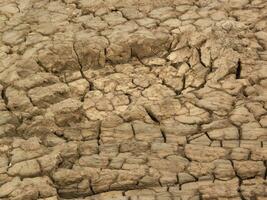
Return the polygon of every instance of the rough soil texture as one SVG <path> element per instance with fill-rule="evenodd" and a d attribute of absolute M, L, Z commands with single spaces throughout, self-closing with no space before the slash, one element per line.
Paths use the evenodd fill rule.
<path fill-rule="evenodd" d="M 60 0 L 0 0 L 0 187 L 0 200 L 111 200 L 267 200 L 267 195 L 267 0 Z"/>

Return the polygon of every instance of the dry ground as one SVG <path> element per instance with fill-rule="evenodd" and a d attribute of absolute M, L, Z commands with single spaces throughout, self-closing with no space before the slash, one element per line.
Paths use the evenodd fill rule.
<path fill-rule="evenodd" d="M 0 0 L 0 200 L 111 200 L 262 200 L 267 199 L 267 15 L 267 0 L 76 0 Z"/>

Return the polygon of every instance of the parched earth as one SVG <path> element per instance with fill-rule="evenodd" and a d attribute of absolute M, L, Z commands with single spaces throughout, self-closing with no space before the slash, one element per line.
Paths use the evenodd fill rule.
<path fill-rule="evenodd" d="M 184 200 L 267 200 L 267 0 L 0 0 L 0 200 Z"/>

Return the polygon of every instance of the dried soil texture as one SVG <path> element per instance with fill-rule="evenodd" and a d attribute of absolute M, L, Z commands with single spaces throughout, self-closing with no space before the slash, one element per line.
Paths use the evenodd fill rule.
<path fill-rule="evenodd" d="M 206 200 L 266 200 L 267 196 L 267 43 L 267 0 L 261 0 L 0 0 L 0 200 Z"/>

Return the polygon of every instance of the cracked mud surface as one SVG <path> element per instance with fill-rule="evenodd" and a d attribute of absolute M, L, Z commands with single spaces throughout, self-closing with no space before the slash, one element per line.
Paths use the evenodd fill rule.
<path fill-rule="evenodd" d="M 81 200 L 199 200 L 205 199 L 232 200 L 265 200 L 267 195 L 267 0 L 104 0 L 0 0 L 0 196 L 0 200 L 62 200 L 66 199 Z"/>

